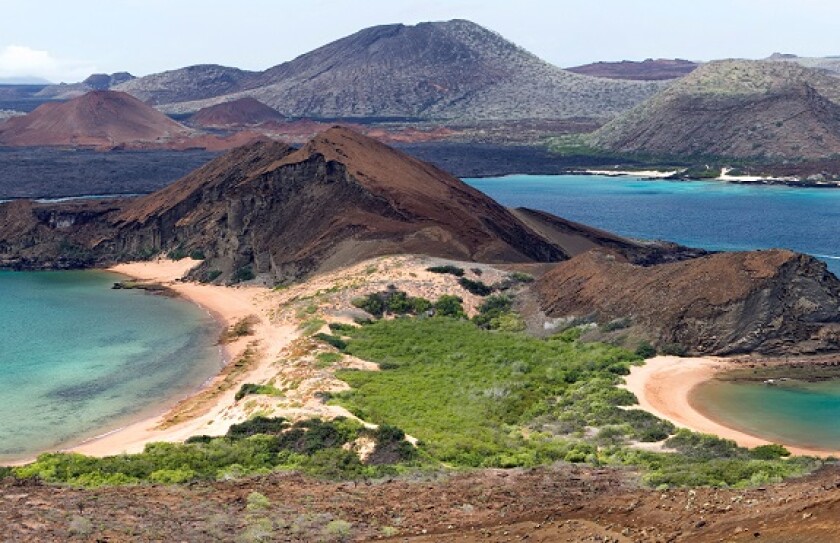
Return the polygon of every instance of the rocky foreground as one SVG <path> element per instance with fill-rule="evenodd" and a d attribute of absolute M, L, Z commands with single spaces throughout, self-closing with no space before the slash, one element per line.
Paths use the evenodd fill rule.
<path fill-rule="evenodd" d="M 834 543 L 840 526 L 840 470 L 832 466 L 802 480 L 748 490 L 690 489 L 660 491 L 640 487 L 619 470 L 559 466 L 529 470 L 486 470 L 457 475 L 430 474 L 426 479 L 399 479 L 360 483 L 323 482 L 295 474 L 278 474 L 236 481 L 174 486 L 141 486 L 83 490 L 7 480 L 0 483 L 0 515 L 5 521 L 3 536 L 5 541 L 197 541 L 218 540 L 311 542 L 385 540 L 419 542 L 505 542 L 514 541 L 559 542 L 597 541 L 624 542 L 741 542 L 745 541 Z"/>

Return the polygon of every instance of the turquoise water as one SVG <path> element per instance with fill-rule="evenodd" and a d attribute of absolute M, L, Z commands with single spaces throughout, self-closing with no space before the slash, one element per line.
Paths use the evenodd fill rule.
<path fill-rule="evenodd" d="M 782 247 L 810 254 L 823 259 L 835 274 L 840 274 L 840 239 L 835 231 L 840 224 L 840 189 L 742 185 L 710 181 L 672 181 L 596 176 L 541 176 L 514 175 L 498 178 L 464 179 L 470 184 L 508 206 L 521 206 L 544 210 L 568 219 L 599 227 L 627 236 L 648 239 L 666 239 L 687 245 L 716 250 L 743 250 Z"/>
<path fill-rule="evenodd" d="M 82 441 L 170 407 L 181 396 L 193 391 L 220 369 L 221 359 L 214 343 L 218 327 L 206 312 L 186 301 L 152 295 L 138 290 L 111 290 L 111 285 L 122 277 L 108 272 L 0 272 L 0 429 L 0 461 L 7 461 Z"/>
<path fill-rule="evenodd" d="M 834 381 L 811 383 L 792 381 L 773 386 L 750 382 L 728 382 L 710 381 L 699 386 L 693 391 L 691 401 L 713 419 L 727 426 L 776 442 L 805 447 L 830 450 L 840 450 L 840 382 Z"/>

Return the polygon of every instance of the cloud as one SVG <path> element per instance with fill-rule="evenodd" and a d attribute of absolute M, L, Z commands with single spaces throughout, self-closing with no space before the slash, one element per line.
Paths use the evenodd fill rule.
<path fill-rule="evenodd" d="M 35 77 L 46 79 L 53 82 L 78 82 L 97 70 L 90 62 L 60 58 L 53 55 L 49 52 L 19 45 L 9 45 L 0 49 L 0 77 L 5 78 Z"/>

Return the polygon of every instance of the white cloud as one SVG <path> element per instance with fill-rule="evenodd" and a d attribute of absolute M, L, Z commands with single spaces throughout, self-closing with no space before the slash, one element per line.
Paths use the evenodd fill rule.
<path fill-rule="evenodd" d="M 21 77 L 36 77 L 46 79 L 53 82 L 78 82 L 97 70 L 95 66 L 88 62 L 56 57 L 47 51 L 34 49 L 26 46 L 16 45 L 9 45 L 0 49 L 0 77 L 4 78 Z"/>

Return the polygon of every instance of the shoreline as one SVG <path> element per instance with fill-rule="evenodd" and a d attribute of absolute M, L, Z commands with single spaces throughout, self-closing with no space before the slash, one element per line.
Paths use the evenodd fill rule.
<path fill-rule="evenodd" d="M 739 446 L 751 448 L 775 442 L 725 425 L 705 413 L 691 401 L 692 391 L 699 385 L 714 378 L 716 374 L 733 367 L 733 361 L 724 358 L 708 357 L 683 358 L 672 356 L 658 356 L 647 360 L 643 366 L 632 366 L 623 386 L 638 398 L 638 407 L 672 423 L 679 428 L 686 428 L 697 432 L 715 435 L 719 437 L 735 441 Z M 780 442 L 794 455 L 823 457 L 840 455 L 840 451 L 805 447 Z"/>
<path fill-rule="evenodd" d="M 281 350 L 298 336 L 294 331 L 285 328 L 272 330 L 258 297 L 269 290 L 261 287 L 247 286 L 230 287 L 179 281 L 181 277 L 200 262 L 185 259 L 178 261 L 164 260 L 119 264 L 103 270 L 121 275 L 139 281 L 161 283 L 185 301 L 194 304 L 208 313 L 219 326 L 220 332 L 245 317 L 256 315 L 260 321 L 254 326 L 254 334 L 219 346 L 220 364 L 217 372 L 187 394 L 177 397 L 163 409 L 151 410 L 152 415 L 144 414 L 142 418 L 74 444 L 58 448 L 56 452 L 74 452 L 97 457 L 141 452 L 147 443 L 163 441 L 183 441 L 194 435 L 223 435 L 232 423 L 235 390 L 226 390 L 199 406 L 199 413 L 173 423 L 169 420 L 184 404 L 197 399 L 223 380 L 225 369 L 251 346 L 258 345 L 256 362 L 242 379 L 262 370 L 269 354 Z M 8 466 L 22 465 L 35 461 L 37 454 L 24 458 L 3 463 Z"/>

